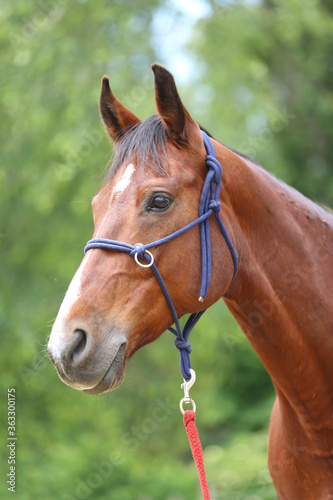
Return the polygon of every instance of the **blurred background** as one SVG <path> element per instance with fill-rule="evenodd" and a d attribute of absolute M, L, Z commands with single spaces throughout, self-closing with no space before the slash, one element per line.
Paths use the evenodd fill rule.
<path fill-rule="evenodd" d="M 17 500 L 43 499 L 156 500 L 200 500 L 198 481 L 177 403 L 182 396 L 178 354 L 170 332 L 137 353 L 127 367 L 126 380 L 116 392 L 102 396 L 89 396 L 69 388 L 59 380 L 44 349 L 50 329 L 68 285 L 83 256 L 83 248 L 93 231 L 90 202 L 98 187 L 112 148 L 101 125 L 97 106 L 102 75 L 108 74 L 114 94 L 142 120 L 155 112 L 151 63 L 158 60 L 174 73 L 183 102 L 200 124 L 225 144 L 243 152 L 312 199 L 333 206 L 332 140 L 333 34 L 332 19 L 333 3 L 329 0 L 186 0 L 119 0 L 94 2 L 90 0 L 17 0 L 1 3 L 0 45 L 1 49 L 0 96 L 2 141 L 0 171 L 1 212 L 0 229 L 1 271 L 0 311 L 1 341 L 1 420 L 1 498 L 11 498 L 7 488 L 7 388 L 16 387 L 17 415 Z M 243 500 L 269 500 L 276 499 L 266 465 L 268 424 L 274 393 L 270 379 L 222 301 L 209 310 L 192 335 L 192 362 L 199 378 L 191 393 L 197 402 L 197 423 L 201 436 L 212 499 Z"/>

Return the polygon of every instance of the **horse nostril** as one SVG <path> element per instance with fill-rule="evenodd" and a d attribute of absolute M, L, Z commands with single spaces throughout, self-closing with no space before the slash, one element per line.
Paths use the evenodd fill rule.
<path fill-rule="evenodd" d="M 74 341 L 72 347 L 71 360 L 72 364 L 74 364 L 80 361 L 80 360 L 83 356 L 82 355 L 85 350 L 87 343 L 87 335 L 85 331 L 78 329 L 74 331 L 74 337 L 75 335 Z"/>

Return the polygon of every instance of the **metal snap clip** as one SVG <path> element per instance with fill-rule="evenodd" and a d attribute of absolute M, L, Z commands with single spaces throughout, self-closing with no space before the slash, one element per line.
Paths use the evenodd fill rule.
<path fill-rule="evenodd" d="M 180 387 L 184 389 L 184 396 L 181 400 L 179 404 L 180 409 L 183 415 L 184 415 L 185 411 L 183 407 L 183 404 L 192 404 L 192 409 L 195 413 L 196 409 L 196 405 L 194 401 L 189 395 L 189 391 L 195 382 L 196 378 L 196 374 L 194 370 L 190 369 L 191 376 L 190 380 L 186 381 L 184 378 L 184 383 L 180 385 L 182 386 Z"/>

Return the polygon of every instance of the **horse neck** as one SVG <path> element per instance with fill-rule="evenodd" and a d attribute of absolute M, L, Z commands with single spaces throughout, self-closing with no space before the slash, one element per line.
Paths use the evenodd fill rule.
<path fill-rule="evenodd" d="M 331 261 L 333 244 L 333 216 L 250 161 L 241 157 L 218 144 L 214 144 L 220 161 L 224 167 L 223 183 L 225 187 L 221 195 L 221 202 L 225 198 L 233 214 L 232 229 L 239 258 L 239 273 L 225 295 L 224 300 L 245 333 L 270 375 L 282 405 L 290 412 L 296 412 L 298 419 L 302 424 L 311 426 L 321 414 L 322 424 L 326 425 L 331 418 L 332 401 L 328 405 L 328 398 L 332 398 L 331 393 L 333 340 L 332 293 L 333 275 Z"/>

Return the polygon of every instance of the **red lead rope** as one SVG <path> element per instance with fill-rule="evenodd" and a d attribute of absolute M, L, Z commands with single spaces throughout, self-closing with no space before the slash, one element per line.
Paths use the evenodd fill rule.
<path fill-rule="evenodd" d="M 205 470 L 204 465 L 203 456 L 203 452 L 198 432 L 195 423 L 195 412 L 192 410 L 185 410 L 183 417 L 185 428 L 187 432 L 193 456 L 198 472 L 201 487 L 203 498 L 203 500 L 210 500 L 210 496 L 207 483 Z"/>

